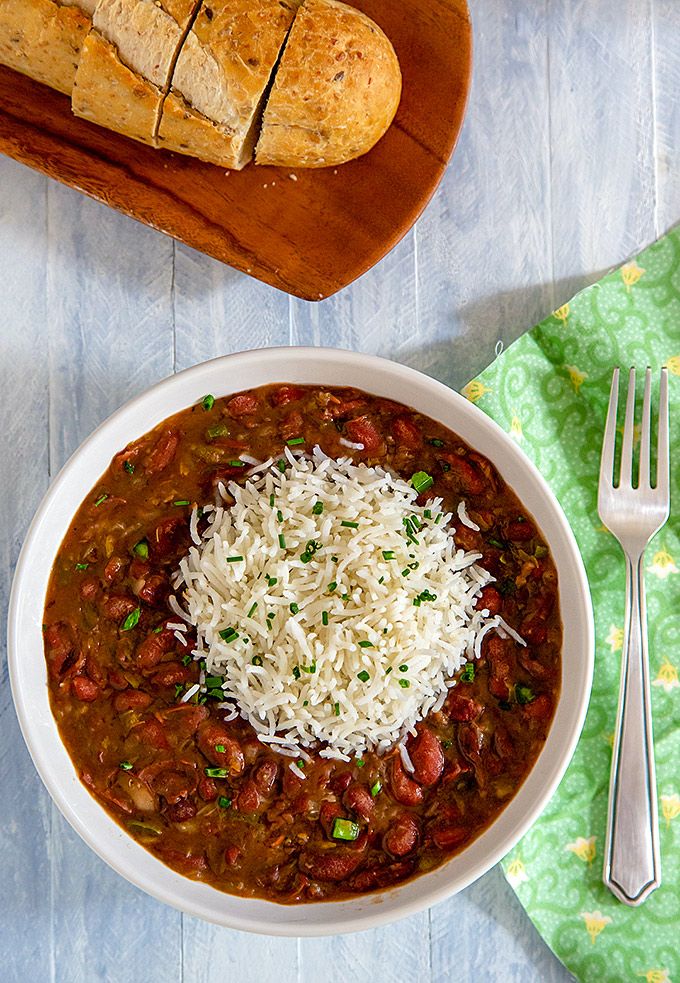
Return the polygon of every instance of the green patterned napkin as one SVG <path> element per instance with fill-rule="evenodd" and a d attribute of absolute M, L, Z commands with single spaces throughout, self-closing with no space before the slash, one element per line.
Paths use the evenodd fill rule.
<path fill-rule="evenodd" d="M 560 959 L 580 980 L 610 983 L 643 978 L 650 983 L 680 983 L 680 580 L 680 461 L 671 467 L 673 516 L 648 548 L 646 572 L 663 885 L 637 910 L 618 903 L 601 882 L 610 761 L 615 721 L 623 631 L 625 568 L 620 547 L 599 521 L 596 503 L 600 448 L 613 366 L 653 367 L 655 394 L 661 365 L 670 368 L 672 455 L 680 446 L 680 231 L 675 231 L 576 297 L 519 340 L 462 392 L 506 429 L 534 461 L 558 497 L 579 543 L 591 586 L 596 626 L 596 657 L 593 692 L 583 734 L 567 774 L 542 817 L 503 862 L 505 874 L 536 927 Z"/>

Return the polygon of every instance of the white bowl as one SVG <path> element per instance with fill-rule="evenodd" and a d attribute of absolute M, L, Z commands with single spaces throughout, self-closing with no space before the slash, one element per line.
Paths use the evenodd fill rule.
<path fill-rule="evenodd" d="M 93 433 L 73 455 L 50 487 L 31 525 L 16 570 L 9 610 L 9 667 L 13 695 L 23 735 L 42 780 L 65 818 L 100 857 L 127 879 L 161 901 L 199 917 L 236 929 L 282 936 L 317 936 L 367 929 L 409 915 L 460 891 L 496 864 L 531 826 L 552 796 L 574 752 L 588 705 L 593 665 L 593 626 L 588 584 L 575 540 L 557 501 L 533 464 L 496 424 L 460 395 L 414 370 L 384 359 L 346 351 L 315 348 L 281 348 L 245 352 L 206 362 L 159 383 L 118 410 Z M 134 841 L 108 815 L 80 782 L 60 738 L 50 709 L 41 624 L 45 596 L 53 560 L 75 512 L 117 451 L 208 392 L 217 396 L 274 382 L 289 382 L 352 386 L 399 401 L 443 423 L 491 460 L 539 524 L 557 566 L 564 633 L 562 690 L 553 724 L 538 761 L 515 797 L 490 827 L 468 847 L 439 868 L 391 890 L 343 901 L 289 906 L 231 896 L 172 871 Z"/>

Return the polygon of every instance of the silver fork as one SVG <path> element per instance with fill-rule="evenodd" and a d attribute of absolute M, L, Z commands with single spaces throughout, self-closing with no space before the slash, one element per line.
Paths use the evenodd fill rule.
<path fill-rule="evenodd" d="M 603 880 L 615 896 L 628 905 L 638 906 L 661 884 L 658 823 L 650 696 L 647 629 L 643 564 L 644 552 L 651 538 L 667 522 L 670 506 L 668 427 L 668 381 L 666 368 L 661 371 L 658 423 L 656 485 L 652 486 L 650 478 L 651 370 L 646 369 L 641 426 L 638 487 L 633 485 L 633 458 L 635 403 L 635 368 L 630 369 L 621 455 L 620 479 L 617 486 L 614 482 L 614 466 L 619 380 L 619 371 L 617 367 L 613 374 L 608 414 L 603 442 L 598 497 L 598 511 L 603 522 L 619 542 L 626 557 L 626 616 L 622 655 L 621 679 L 610 783 Z"/>

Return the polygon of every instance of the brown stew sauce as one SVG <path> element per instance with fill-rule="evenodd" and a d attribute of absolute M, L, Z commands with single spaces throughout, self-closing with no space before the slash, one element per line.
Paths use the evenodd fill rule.
<path fill-rule="evenodd" d="M 383 888 L 433 869 L 475 839 L 503 810 L 529 773 L 545 741 L 559 694 L 561 632 L 555 568 L 539 530 L 490 463 L 440 424 L 403 405 L 353 389 L 277 384 L 198 404 L 170 418 L 119 453 L 76 514 L 54 563 L 43 618 L 52 711 L 79 777 L 108 813 L 136 840 L 174 870 L 230 893 L 292 903 L 338 899 Z M 483 553 L 482 563 L 497 579 L 484 589 L 479 605 L 499 614 L 528 642 L 525 647 L 491 632 L 484 639 L 481 658 L 463 673 L 440 712 L 430 714 L 407 745 L 415 773 L 407 774 L 397 751 L 346 763 L 312 756 L 303 781 L 290 770 L 290 760 L 267 750 L 244 720 L 226 723 L 214 700 L 198 696 L 181 704 L 180 695 L 198 679 L 199 667 L 169 625 L 178 620 L 167 608 L 171 574 L 190 545 L 189 522 L 192 505 L 213 502 L 218 481 L 244 480 L 248 469 L 238 464 L 240 452 L 262 459 L 281 454 L 287 440 L 300 437 L 331 455 L 388 467 L 408 480 L 418 470 L 434 476 L 434 484 L 418 501 L 440 496 L 453 514 L 462 498 L 480 533 L 455 522 L 456 545 Z M 359 825 L 359 838 L 349 844 L 332 838 L 338 816 Z M 365 445 L 363 451 L 347 451 L 340 438 Z"/>

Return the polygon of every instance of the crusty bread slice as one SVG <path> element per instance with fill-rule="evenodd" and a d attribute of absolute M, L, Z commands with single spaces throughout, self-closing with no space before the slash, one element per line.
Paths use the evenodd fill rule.
<path fill-rule="evenodd" d="M 165 101 L 159 131 L 159 146 L 203 159 L 228 168 L 240 169 L 251 160 L 261 116 L 263 99 L 273 70 L 301 0 L 207 0 L 199 12 L 178 57 L 169 94 Z"/>
<path fill-rule="evenodd" d="M 293 24 L 264 114 L 261 133 L 256 149 L 256 163 L 284 166 L 321 167 L 343 163 L 366 153 L 384 134 L 394 118 L 401 97 L 401 74 L 397 57 L 390 42 L 378 25 L 362 13 L 336 0 L 305 0 Z"/>
<path fill-rule="evenodd" d="M 99 0 L 94 13 L 92 30 L 84 43 L 73 90 L 72 106 L 75 114 L 142 142 L 155 146 L 163 99 L 168 89 L 173 66 L 200 0 Z"/>
<path fill-rule="evenodd" d="M 51 0 L 0 0 L 0 63 L 31 77 L 70 96 L 83 42 L 90 27 L 90 19 L 80 7 L 85 7 L 88 0 L 79 5 L 73 4 L 61 5 Z"/>

